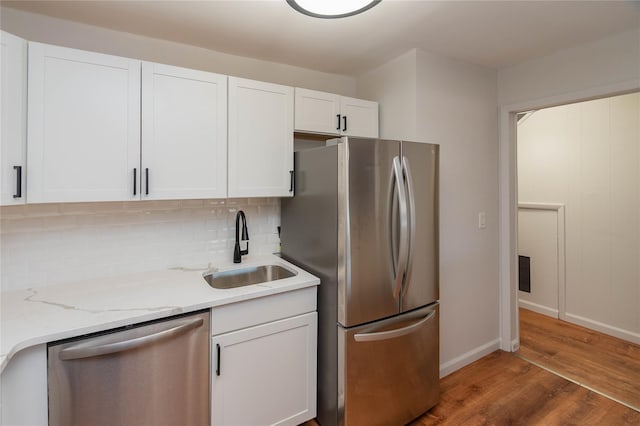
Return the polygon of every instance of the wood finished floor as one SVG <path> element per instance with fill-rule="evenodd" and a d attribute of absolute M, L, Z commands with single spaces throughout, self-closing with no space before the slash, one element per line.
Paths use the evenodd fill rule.
<path fill-rule="evenodd" d="M 589 426 L 640 425 L 640 413 L 530 363 L 511 353 L 497 351 L 441 379 L 441 400 L 439 404 L 411 424 L 411 426 L 456 425 L 546 425 L 581 425 Z M 309 421 L 303 426 L 317 426 L 316 421 Z"/>
<path fill-rule="evenodd" d="M 520 356 L 570 379 L 596 390 L 640 410 L 640 346 L 629 342 L 569 323 L 551 318 L 520 307 L 520 348 L 518 352 Z"/>

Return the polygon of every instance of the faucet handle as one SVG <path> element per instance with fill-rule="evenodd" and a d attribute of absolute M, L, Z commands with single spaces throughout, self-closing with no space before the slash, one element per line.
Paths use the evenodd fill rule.
<path fill-rule="evenodd" d="M 234 263 L 241 263 L 241 256 L 249 253 L 248 242 L 249 238 L 248 233 L 245 214 L 242 210 L 238 210 L 236 214 L 235 229 L 235 239 L 234 252 L 233 259 Z M 246 249 L 241 251 L 240 245 L 240 241 L 246 241 Z M 240 226 L 240 221 L 242 222 L 241 229 L 241 239 L 239 230 Z"/>

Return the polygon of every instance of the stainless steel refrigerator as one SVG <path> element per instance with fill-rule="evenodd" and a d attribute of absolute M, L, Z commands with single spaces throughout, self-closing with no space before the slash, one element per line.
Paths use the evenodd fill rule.
<path fill-rule="evenodd" d="M 402 425 L 419 416 L 437 403 L 439 398 L 438 169 L 439 145 L 421 143 L 344 137 L 327 146 L 296 152 L 294 157 L 295 197 L 282 200 L 281 239 L 283 257 L 319 276 L 321 281 L 318 291 L 318 392 L 317 419 L 321 425 Z"/>

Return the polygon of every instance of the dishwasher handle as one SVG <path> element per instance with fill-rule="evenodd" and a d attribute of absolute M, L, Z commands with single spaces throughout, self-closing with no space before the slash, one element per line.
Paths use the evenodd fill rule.
<path fill-rule="evenodd" d="M 102 337 L 100 343 L 90 342 L 85 342 L 65 348 L 59 352 L 59 359 L 65 361 L 77 359 L 93 357 L 131 350 L 162 340 L 183 334 L 188 331 L 202 326 L 204 322 L 202 318 L 195 318 L 182 323 L 182 324 L 151 334 L 124 340 L 118 340 L 118 333 Z M 175 325 L 175 320 L 169 322 Z"/>

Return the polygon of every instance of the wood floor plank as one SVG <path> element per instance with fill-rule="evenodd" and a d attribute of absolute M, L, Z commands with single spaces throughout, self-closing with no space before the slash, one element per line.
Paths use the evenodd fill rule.
<path fill-rule="evenodd" d="M 640 413 L 606 398 L 525 361 L 512 354 L 498 351 L 448 376 L 441 380 L 442 396 L 441 402 L 428 413 L 414 422 L 412 426 L 425 426 L 449 424 L 454 425 L 478 424 L 483 425 L 564 425 L 568 424 L 583 425 L 640 425 Z"/>
<path fill-rule="evenodd" d="M 606 394 L 615 399 L 640 409 L 640 345 L 629 342 L 566 322 L 558 320 L 521 308 L 520 313 L 520 356 L 598 391 Z"/>
<path fill-rule="evenodd" d="M 560 425 L 601 426 L 640 425 L 640 413 L 534 365 L 511 353 L 497 351 L 441 379 L 441 402 L 420 418 L 411 423 L 412 426 L 457 425 L 473 426 L 478 425 L 543 425 L 547 426 Z M 303 426 L 317 426 L 316 421 L 309 421 Z"/>

